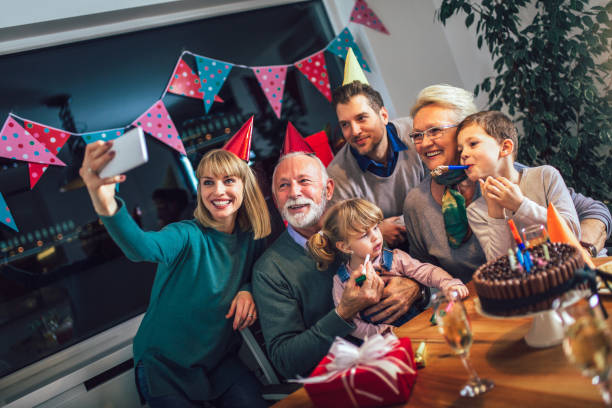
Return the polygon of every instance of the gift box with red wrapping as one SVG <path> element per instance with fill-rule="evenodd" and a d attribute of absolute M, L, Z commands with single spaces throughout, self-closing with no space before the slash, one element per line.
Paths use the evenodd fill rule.
<path fill-rule="evenodd" d="M 315 406 L 340 408 L 347 407 L 375 407 L 406 402 L 416 381 L 417 373 L 410 338 L 397 339 L 393 334 L 385 336 L 378 335 L 366 340 L 360 348 L 340 338 L 336 339 L 328 355 L 321 361 L 308 378 L 301 381 Z"/>

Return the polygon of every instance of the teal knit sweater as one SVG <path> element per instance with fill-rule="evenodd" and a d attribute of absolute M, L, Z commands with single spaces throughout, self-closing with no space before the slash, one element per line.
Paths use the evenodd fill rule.
<path fill-rule="evenodd" d="M 237 291 L 245 290 L 250 291 L 250 280 L 251 268 L 256 258 L 264 249 L 264 240 L 254 240 L 252 232 L 236 231 L 230 235 L 211 228 L 205 228 L 196 220 L 181 221 L 169 225 L 158 232 L 143 232 L 130 216 L 122 200 L 118 199 L 120 208 L 114 216 L 101 218 L 112 238 L 130 260 L 156 262 L 158 266 L 147 311 L 134 340 L 134 362 L 143 364 L 152 395 L 157 396 L 180 392 L 195 400 L 207 400 L 215 398 L 237 380 L 235 375 L 241 368 L 234 352 L 239 341 L 239 334 L 232 329 L 233 319 L 224 318 Z"/>

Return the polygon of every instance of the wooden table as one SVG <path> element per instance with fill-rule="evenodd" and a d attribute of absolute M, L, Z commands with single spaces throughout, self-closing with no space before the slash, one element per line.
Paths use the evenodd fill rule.
<path fill-rule="evenodd" d="M 464 302 L 471 320 L 474 341 L 470 353 L 471 362 L 480 376 L 495 381 L 495 388 L 483 395 L 475 398 L 460 397 L 459 391 L 469 377 L 459 358 L 453 354 L 436 327 L 430 324 L 431 308 L 396 330 L 399 337 L 411 337 L 415 349 L 422 340 L 427 342 L 426 367 L 419 370 L 417 382 L 407 406 L 416 407 L 540 407 L 603 407 L 598 389 L 574 367 L 569 364 L 560 346 L 538 349 L 529 347 L 523 339 L 531 324 L 531 318 L 493 319 L 482 316 L 476 312 L 472 297 Z M 302 388 L 277 403 L 273 407 L 313 407 L 306 391 Z M 601 297 L 607 310 L 612 312 L 612 298 Z M 596 259 L 598 265 L 610 261 L 612 257 Z M 473 286 L 469 290 L 474 293 Z"/>

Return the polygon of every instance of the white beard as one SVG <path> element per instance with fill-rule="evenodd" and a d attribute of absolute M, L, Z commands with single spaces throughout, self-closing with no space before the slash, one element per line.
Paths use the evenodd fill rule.
<path fill-rule="evenodd" d="M 325 210 L 327 202 L 325 195 L 323 192 L 321 199 L 321 203 L 317 204 L 312 200 L 307 198 L 289 199 L 285 204 L 281 212 L 283 217 L 291 226 L 299 228 L 308 228 L 316 224 L 322 216 Z M 309 205 L 309 210 L 305 213 L 301 213 L 293 215 L 289 211 L 289 207 L 296 205 Z"/>

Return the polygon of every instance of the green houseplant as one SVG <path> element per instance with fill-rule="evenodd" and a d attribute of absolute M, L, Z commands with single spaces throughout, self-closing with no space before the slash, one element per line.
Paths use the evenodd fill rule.
<path fill-rule="evenodd" d="M 522 134 L 519 144 L 519 160 L 529 165 L 549 164 L 559 169 L 568 185 L 585 194 L 605 201 L 609 207 L 612 188 L 612 158 L 610 152 L 612 144 L 612 92 L 610 88 L 612 61 L 610 50 L 612 27 L 609 16 L 612 9 L 612 1 L 605 6 L 590 6 L 588 0 L 483 0 L 479 1 L 443 0 L 436 14 L 443 24 L 454 15 L 464 14 L 467 28 L 476 23 L 477 45 L 479 49 L 485 43 L 494 61 L 495 76 L 486 78 L 475 87 L 474 93 L 488 92 L 489 109 L 503 109 L 513 117 Z M 531 21 L 522 21 L 518 15 L 533 14 Z"/>

